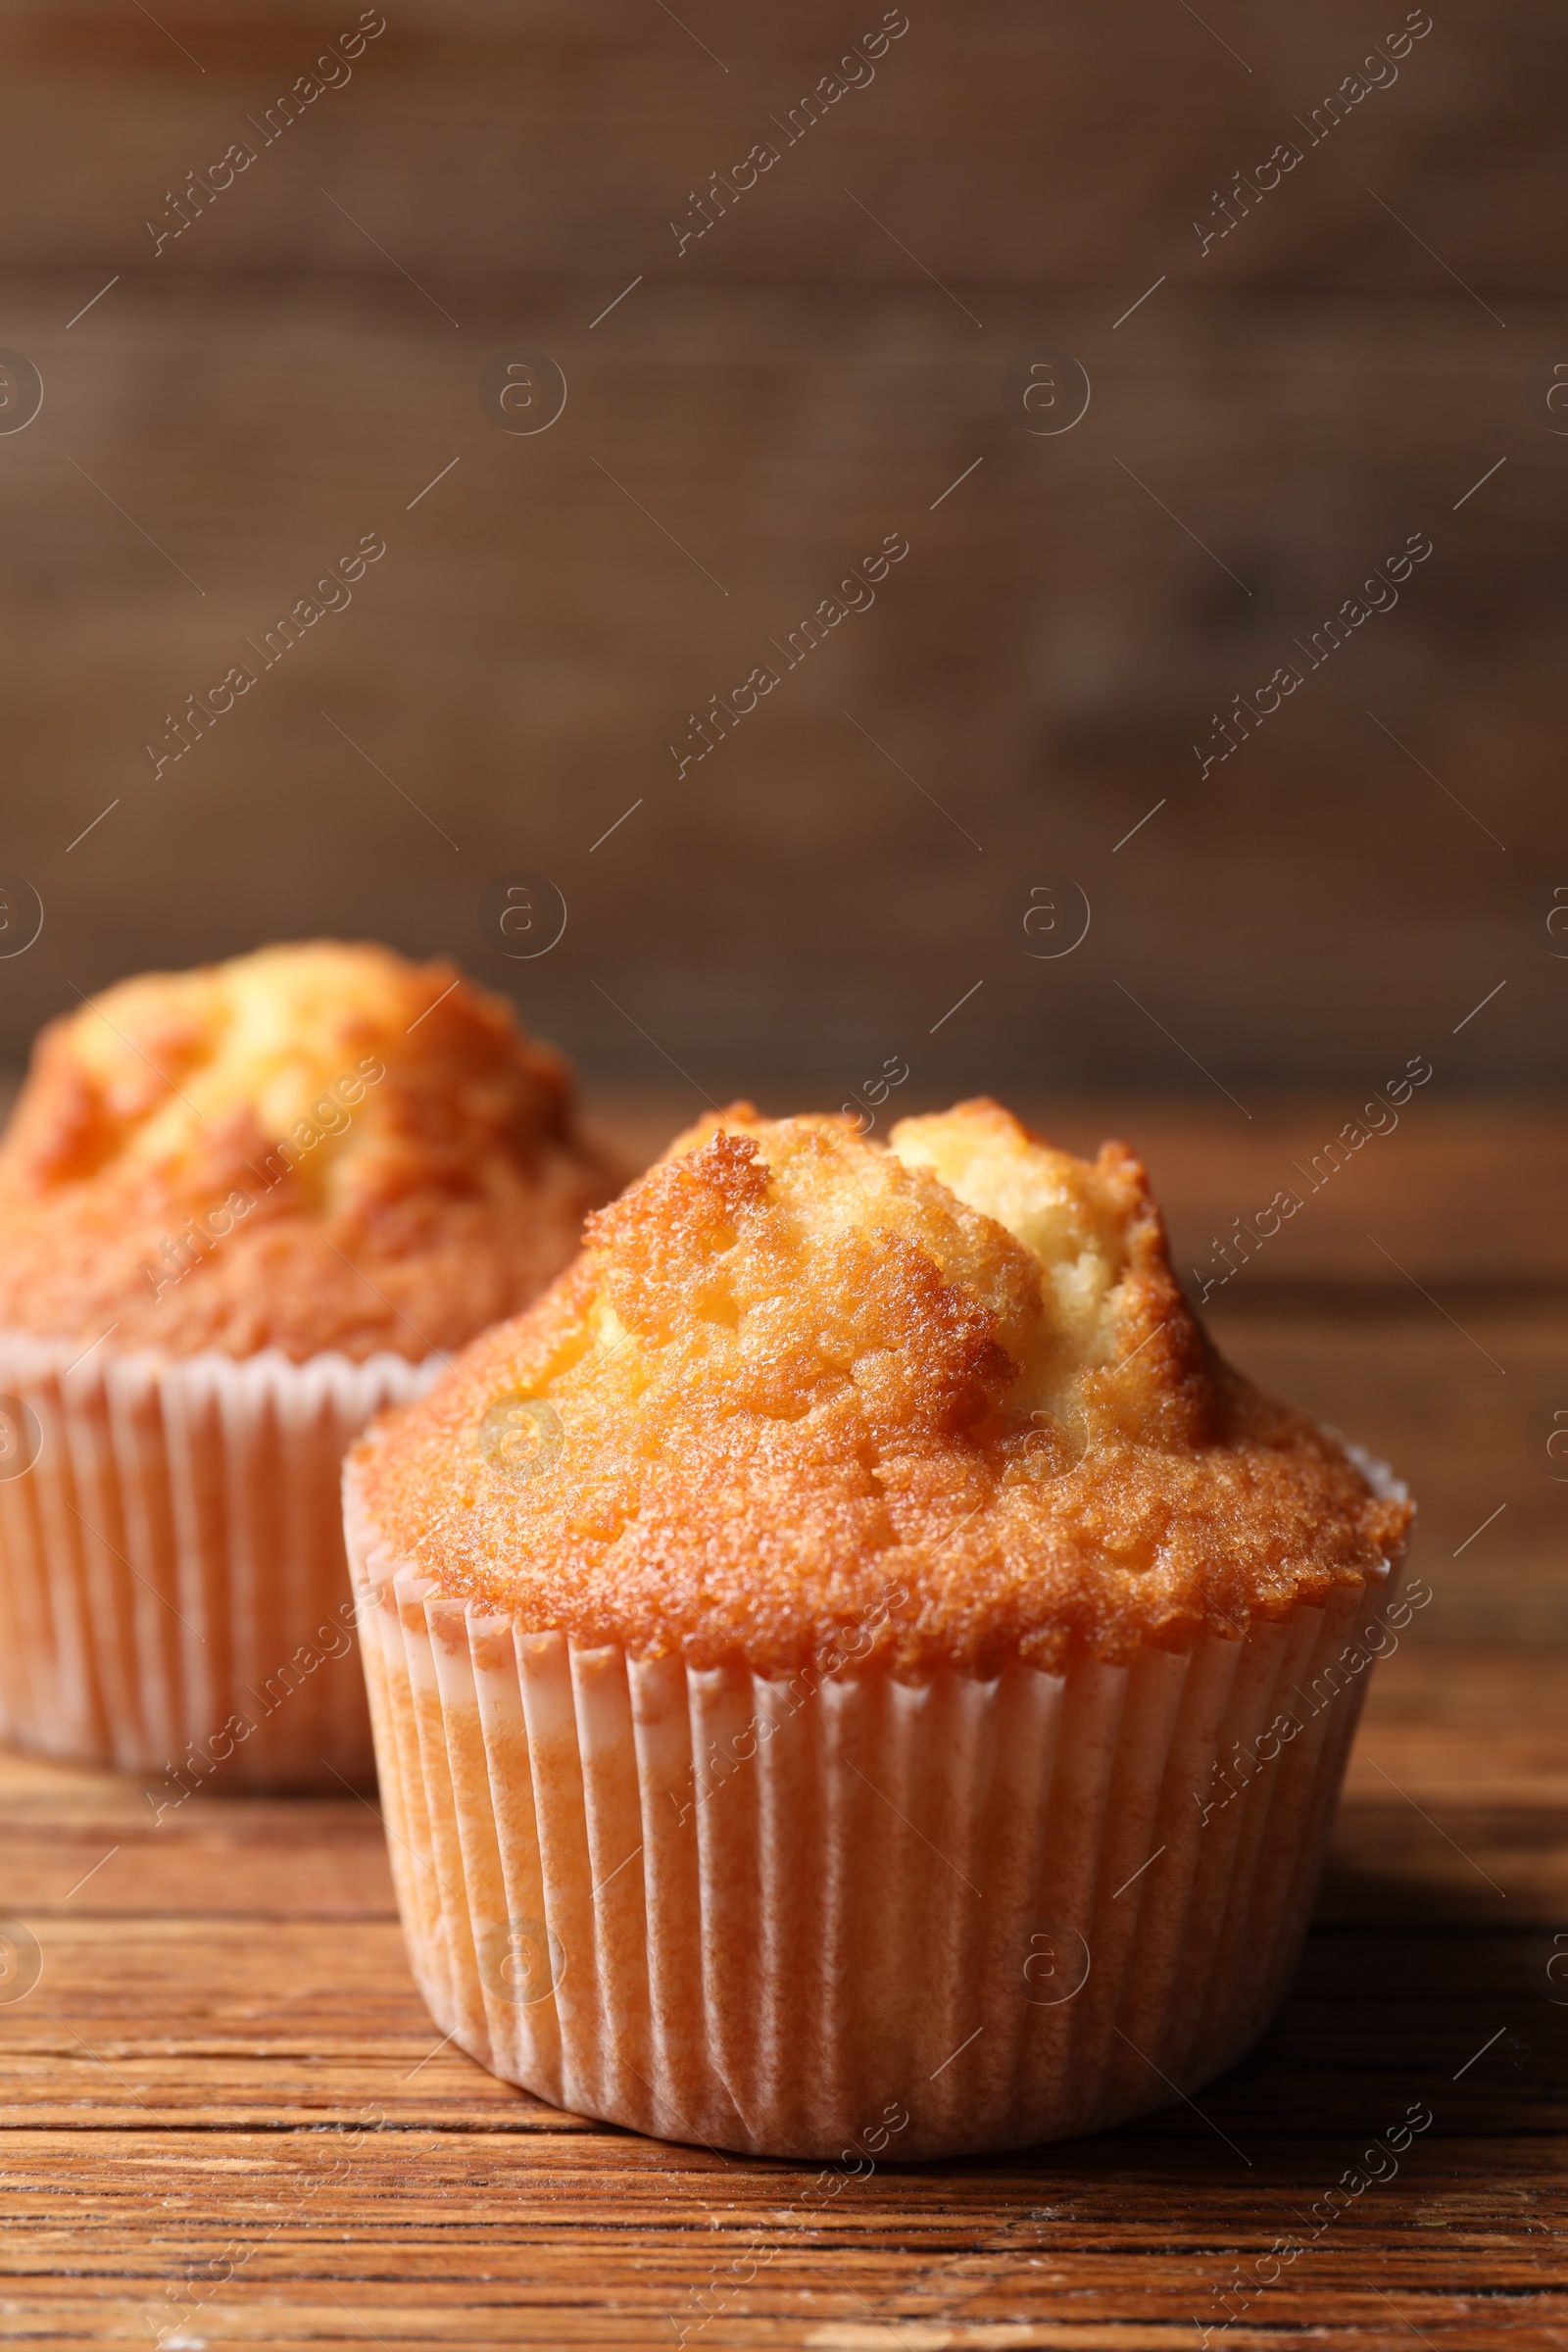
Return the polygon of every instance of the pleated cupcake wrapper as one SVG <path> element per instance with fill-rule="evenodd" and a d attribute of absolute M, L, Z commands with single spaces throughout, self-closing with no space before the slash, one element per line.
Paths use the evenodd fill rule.
<path fill-rule="evenodd" d="M 1233 1639 L 1205 1635 L 1184 1655 L 1147 1647 L 1127 1666 L 1083 1662 L 1056 1676 L 1015 1663 L 991 1682 L 945 1671 L 912 1686 L 876 1669 L 777 1679 L 575 1644 L 450 1597 L 388 1550 L 361 1506 L 352 1471 L 345 1499 L 390 1851 L 414 1972 L 438 2026 L 486 2066 L 557 2104 L 662 2136 L 775 2155 L 922 2158 L 1016 2145 L 1101 2128 L 1198 2087 L 1247 2049 L 1283 1996 L 1304 1932 L 1371 1659 L 1348 1670 L 1340 1653 L 1380 1622 L 1394 1586 L 1390 1572 Z"/>
<path fill-rule="evenodd" d="M 57 1757 L 108 1763 L 151 1777 L 163 1802 L 203 1784 L 249 1788 L 369 1786 L 374 1760 L 361 1672 L 352 1655 L 353 1602 L 342 1544 L 340 1483 L 343 1452 L 375 1411 L 417 1395 L 439 1368 L 381 1353 L 359 1364 L 331 1351 L 298 1364 L 272 1349 L 242 1360 L 212 1352 L 175 1360 L 152 1351 L 86 1351 L 18 1334 L 0 1334 L 0 1391 L 15 1443 L 0 1480 L 0 1735 Z"/>

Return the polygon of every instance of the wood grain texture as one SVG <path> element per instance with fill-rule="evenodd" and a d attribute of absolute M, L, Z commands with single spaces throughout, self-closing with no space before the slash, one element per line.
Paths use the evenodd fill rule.
<path fill-rule="evenodd" d="M 323 928 L 467 956 L 605 1079 L 659 1084 L 672 1058 L 711 1094 L 830 1069 L 839 1087 L 901 1051 L 932 1085 L 1129 1084 L 1264 1094 L 1308 1077 L 1357 1090 L 1425 1050 L 1445 1089 L 1561 1078 L 1563 972 L 1544 928 L 1568 854 L 1556 775 L 1562 583 L 1552 536 L 1567 448 L 1544 403 L 1561 328 L 1564 204 L 1554 148 L 1563 27 L 1524 0 L 1459 0 L 1280 186 L 1206 252 L 1192 225 L 1342 80 L 1390 24 L 1344 0 L 1279 24 L 1121 1 L 1078 14 L 997 0 L 978 18 L 916 7 L 875 75 L 791 144 L 770 127 L 880 14 L 808 3 L 783 15 L 619 0 L 603 11 L 402 0 L 347 82 L 276 135 L 248 130 L 356 8 L 8 2 L 0 10 L 4 338 L 43 371 L 37 421 L 0 440 L 0 663 L 11 797 L 0 861 L 33 881 L 49 911 L 37 948 L 0 968 L 0 1041 L 16 1054 L 38 1019 L 115 975 Z M 1362 627 L 1237 756 L 1200 781 L 1192 746 L 1416 529 L 1435 543 L 1394 611 Z M 365 530 L 383 532 L 388 555 L 199 745 L 154 776 L 143 749 Z M 911 554 L 713 755 L 676 778 L 669 748 L 892 529 Z M 538 964 L 508 964 L 479 930 L 486 885 L 518 867 L 549 872 L 572 909 L 562 946 Z M 518 344 L 551 352 L 570 386 L 558 425 L 514 438 L 480 411 L 480 370 Z M 1060 437 L 1027 430 L 1018 370 L 1041 348 L 1073 353 L 1094 385 L 1090 412 Z M 1030 961 L 1018 926 L 1036 882 L 1072 874 L 1095 907 L 1090 938 L 1064 962 Z M 779 137 L 780 164 L 683 251 L 668 223 L 760 136 Z M 156 254 L 144 222 L 238 135 L 257 161 Z"/>
<path fill-rule="evenodd" d="M 1526 1117 L 1453 1151 L 1409 1132 L 1408 1250 L 1469 1326 L 1469 1340 L 1423 1299 L 1371 1290 L 1318 1238 L 1328 1309 L 1275 1291 L 1222 1309 L 1220 1339 L 1250 1368 L 1390 1453 L 1425 1500 L 1414 1564 L 1435 1594 L 1374 1677 L 1319 1909 L 1297 1984 L 1261 2047 L 1200 2096 L 1106 2136 L 1004 2157 L 849 2176 L 824 2211 L 801 2203 L 813 2172 L 658 2144 L 546 2107 L 441 2044 L 407 1975 L 376 1811 L 366 1799 L 244 1800 L 206 1792 L 159 1818 L 132 1782 L 8 1755 L 0 1760 L 0 1903 L 41 1945 L 42 1976 L 25 1998 L 0 2004 L 0 2334 L 51 2346 L 162 2342 L 169 2352 L 224 2344 L 703 2346 L 713 2352 L 941 2352 L 959 2347 L 1149 2352 L 1204 2340 L 1264 2352 L 1314 2342 L 1337 2352 L 1390 2352 L 1422 2339 L 1446 2352 L 1545 2352 L 1568 2338 L 1568 2265 L 1562 2257 L 1568 2003 L 1552 1955 L 1568 1948 L 1568 1728 L 1564 1719 L 1563 1490 L 1531 1457 L 1523 1394 L 1565 1368 L 1561 1313 L 1497 1279 L 1447 1290 L 1445 1249 L 1466 1267 L 1462 1200 L 1516 1168 L 1540 1175 L 1546 1126 Z M 1179 1218 L 1207 1223 L 1252 1167 L 1171 1118 L 1151 1152 L 1186 1174 Z M 1304 2216 L 1417 2103 L 1434 2117 L 1386 2179 L 1308 2241 Z M 627 1150 L 655 1150 L 685 1109 L 667 1097 L 600 1107 Z M 1138 1105 L 1080 1104 L 1063 1112 L 1067 1140 L 1083 1141 L 1110 1110 Z M 1522 1217 L 1544 1219 L 1552 1184 L 1524 1182 Z M 1275 1140 L 1316 1132 L 1312 1102 Z"/>

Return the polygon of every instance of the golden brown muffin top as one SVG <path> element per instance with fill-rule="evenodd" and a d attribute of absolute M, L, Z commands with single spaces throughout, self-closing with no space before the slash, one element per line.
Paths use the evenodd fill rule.
<path fill-rule="evenodd" d="M 387 1417 L 356 1450 L 356 1480 L 377 1537 L 448 1592 L 516 1612 L 522 1626 L 710 1665 L 738 1655 L 770 1675 L 870 1641 L 906 1672 L 947 1661 L 989 1675 L 1012 1655 L 1053 1666 L 1076 1651 L 1124 1656 L 1141 1638 L 1183 1647 L 1200 1627 L 1240 1626 L 1371 1574 L 1403 1538 L 1408 1506 L 1378 1498 L 1341 1447 L 1305 1417 L 1263 1396 L 1216 1355 L 1179 1291 L 1142 1165 L 1122 1144 L 1107 1144 L 1092 1163 L 1052 1148 L 992 1102 L 900 1123 L 888 1147 L 856 1138 L 852 1120 L 812 1116 L 766 1122 L 744 1103 L 686 1133 L 636 1186 L 589 1221 L 583 1255 L 531 1310 L 477 1341 L 420 1401 Z"/>
<path fill-rule="evenodd" d="M 213 1348 L 240 1357 L 272 1346 L 298 1360 L 331 1348 L 358 1359 L 383 1348 L 415 1359 L 454 1348 L 533 1298 L 574 1253 L 584 1214 L 613 1192 L 618 1174 L 578 1137 L 564 1063 L 522 1034 L 507 1003 L 468 984 L 447 960 L 416 965 L 380 946 L 318 942 L 275 947 L 191 972 L 144 975 L 113 987 L 43 1030 L 0 1154 L 0 1329 L 184 1354 Z"/>

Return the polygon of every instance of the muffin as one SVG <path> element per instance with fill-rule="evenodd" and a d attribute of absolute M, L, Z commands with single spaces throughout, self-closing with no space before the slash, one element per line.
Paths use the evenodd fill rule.
<path fill-rule="evenodd" d="M 897 1125 L 883 1147 L 836 1117 L 762 1120 L 744 1104 L 697 1127 L 587 1229 L 584 1252 L 531 1310 L 480 1338 L 419 1399 L 383 1417 L 349 1456 L 345 1508 L 394 1872 L 415 1974 L 438 2026 L 490 2069 L 557 2103 L 649 2132 L 766 2155 L 943 2157 L 1095 2130 L 1197 2088 L 1249 2046 L 1282 1996 L 1305 1927 L 1346 1754 L 1411 1515 L 1402 1488 L 1300 1414 L 1262 1396 L 1214 1352 L 1174 1279 L 1143 1167 L 1121 1144 L 1076 1159 L 985 1100 Z"/>
<path fill-rule="evenodd" d="M 366 1785 L 374 1767 L 341 1538 L 338 1470 L 347 1444 L 378 1408 L 414 1396 L 464 1342 L 530 1301 L 574 1253 L 584 1212 L 615 1190 L 615 1174 L 578 1135 L 564 1064 L 521 1034 L 508 1004 L 471 987 L 450 963 L 413 964 L 379 946 L 284 945 L 189 973 L 148 975 L 114 987 L 44 1029 L 0 1152 L 0 1732 L 32 1748 L 154 1775 L 156 1814 L 213 1777 L 247 1788 Z"/>

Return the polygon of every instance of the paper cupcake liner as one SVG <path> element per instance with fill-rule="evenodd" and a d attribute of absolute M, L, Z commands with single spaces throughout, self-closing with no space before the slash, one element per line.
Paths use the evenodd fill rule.
<path fill-rule="evenodd" d="M 1395 1580 L 1390 1572 L 1233 1639 L 1206 1635 L 1182 1655 L 1148 1647 L 1126 1666 L 1085 1661 L 1055 1675 L 1016 1663 L 989 1682 L 947 1671 L 912 1685 L 873 1669 L 770 1680 L 737 1666 L 706 1671 L 536 1632 L 440 1592 L 381 1543 L 349 1472 L 344 1496 L 391 1858 L 415 1976 L 439 2027 L 490 2070 L 559 2105 L 656 2135 L 769 2155 L 917 2159 L 1003 2148 L 1102 2128 L 1196 2088 L 1242 2055 L 1279 2004 L 1305 1932 L 1347 1752 Z"/>
<path fill-rule="evenodd" d="M 380 1353 L 359 1364 L 331 1351 L 297 1364 L 275 1349 L 238 1360 L 213 1351 L 177 1360 L 150 1351 L 81 1350 L 17 1333 L 0 1335 L 0 1736 L 56 1757 L 104 1763 L 154 1777 L 159 1802 L 176 1802 L 198 1786 L 274 1789 L 371 1784 L 373 1755 L 362 1675 L 354 1659 L 354 1603 L 343 1551 L 339 1488 L 343 1452 L 377 1410 L 419 1394 L 438 1367 Z"/>

